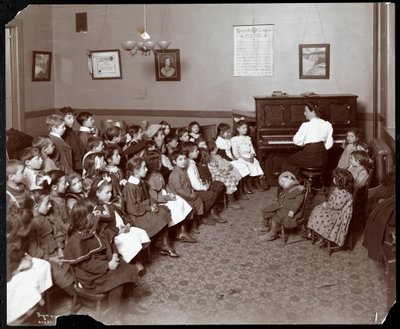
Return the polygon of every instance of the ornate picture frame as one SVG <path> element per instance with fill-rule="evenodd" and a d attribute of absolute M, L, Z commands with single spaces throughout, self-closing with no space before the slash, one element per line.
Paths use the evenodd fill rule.
<path fill-rule="evenodd" d="M 32 81 L 36 82 L 37 81 L 50 81 L 51 79 L 52 54 L 52 52 L 42 51 L 33 51 L 32 62 Z"/>
<path fill-rule="evenodd" d="M 92 79 L 122 79 L 122 74 L 121 61 L 120 50 L 116 49 L 110 50 L 97 50 L 89 51 L 88 55 L 89 57 L 89 65 L 92 75 Z"/>
<path fill-rule="evenodd" d="M 155 67 L 156 81 L 181 81 L 180 64 L 180 53 L 179 49 L 167 49 L 165 50 L 155 50 L 154 54 L 155 56 Z"/>
<path fill-rule="evenodd" d="M 330 73 L 330 44 L 299 44 L 299 79 L 329 79 Z"/>

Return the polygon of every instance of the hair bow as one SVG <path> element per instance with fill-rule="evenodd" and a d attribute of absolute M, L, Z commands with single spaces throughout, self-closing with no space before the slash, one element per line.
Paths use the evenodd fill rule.
<path fill-rule="evenodd" d="M 244 117 L 234 117 L 233 119 L 236 123 L 242 120 L 246 120 L 245 119 Z"/>
<path fill-rule="evenodd" d="M 108 176 L 104 176 L 102 180 L 101 179 L 97 185 L 97 187 L 98 187 L 105 183 L 110 183 L 111 181 L 111 177 L 107 175 Z"/>

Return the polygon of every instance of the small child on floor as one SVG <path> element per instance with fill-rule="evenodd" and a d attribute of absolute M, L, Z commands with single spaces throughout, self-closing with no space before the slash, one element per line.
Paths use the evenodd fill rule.
<path fill-rule="evenodd" d="M 276 202 L 274 202 L 262 209 L 263 217 L 267 222 L 266 226 L 269 231 L 264 235 L 260 236 L 261 241 L 270 241 L 275 240 L 278 236 L 280 225 L 283 224 L 285 228 L 295 228 L 297 225 L 296 220 L 300 214 L 299 211 L 303 203 L 305 190 L 304 186 L 299 183 L 296 177 L 293 173 L 287 171 L 280 174 L 278 180 L 279 184 L 283 189 Z"/>

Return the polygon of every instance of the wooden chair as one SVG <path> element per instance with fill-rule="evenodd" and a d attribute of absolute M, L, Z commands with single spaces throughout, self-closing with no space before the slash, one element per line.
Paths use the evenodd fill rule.
<path fill-rule="evenodd" d="M 96 314 L 97 318 L 100 318 L 101 314 L 101 307 L 102 301 L 106 299 L 107 297 L 107 293 L 95 293 L 93 292 L 89 289 L 83 287 L 77 279 L 75 273 L 74 267 L 71 264 L 70 269 L 74 278 L 74 285 L 73 283 L 74 293 L 73 298 L 71 306 L 71 314 L 74 314 L 77 310 L 78 302 L 78 298 L 82 298 L 87 300 L 94 301 L 95 303 Z"/>
<path fill-rule="evenodd" d="M 364 230 L 366 222 L 367 217 L 366 213 L 368 197 L 369 190 L 369 186 L 372 178 L 373 170 L 371 169 L 367 180 L 363 187 L 354 190 L 353 195 L 353 211 L 346 238 L 344 246 L 333 246 L 331 241 L 328 241 L 327 251 L 329 256 L 334 252 L 345 249 L 352 251 L 354 247 L 355 237 L 357 228 L 361 223 L 362 230 Z M 314 234 L 314 232 L 311 233 Z"/>
<path fill-rule="evenodd" d="M 306 179 L 301 179 L 300 178 L 299 183 L 305 187 L 305 190 L 303 202 L 297 214 L 295 215 L 297 224 L 296 229 L 303 225 L 306 219 L 305 213 L 306 205 L 308 200 L 308 196 L 311 190 L 311 186 L 310 182 Z M 287 244 L 286 241 L 285 229 L 283 223 L 282 223 L 280 228 L 283 247 Z M 304 238 L 299 239 L 294 241 L 289 242 L 294 243 L 306 240 L 305 236 Z"/>

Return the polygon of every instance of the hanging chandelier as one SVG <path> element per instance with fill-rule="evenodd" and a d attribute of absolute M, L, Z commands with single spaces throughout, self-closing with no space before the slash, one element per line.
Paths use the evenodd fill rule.
<path fill-rule="evenodd" d="M 152 41 L 150 36 L 147 31 L 146 14 L 146 6 L 144 3 L 144 27 L 138 28 L 137 32 L 139 36 L 140 36 L 142 40 L 138 42 L 129 40 L 121 43 L 121 47 L 131 55 L 132 57 L 139 53 L 145 56 L 149 55 L 154 52 L 156 45 L 158 45 L 159 49 L 164 50 L 168 48 L 170 41 Z"/>

